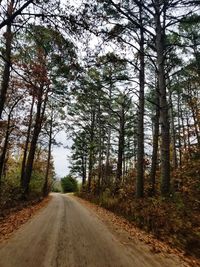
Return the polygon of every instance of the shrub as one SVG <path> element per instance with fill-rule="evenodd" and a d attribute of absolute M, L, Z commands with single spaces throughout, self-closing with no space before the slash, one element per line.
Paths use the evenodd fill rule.
<path fill-rule="evenodd" d="M 61 183 L 62 189 L 64 193 L 71 192 L 76 192 L 78 189 L 78 185 L 76 179 L 71 176 L 72 175 L 67 175 L 67 176 L 61 179 Z"/>

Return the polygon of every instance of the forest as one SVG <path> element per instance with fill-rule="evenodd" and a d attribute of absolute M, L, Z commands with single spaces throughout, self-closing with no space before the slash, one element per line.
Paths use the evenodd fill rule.
<path fill-rule="evenodd" d="M 54 146 L 59 146 L 56 137 L 59 132 L 66 132 L 66 139 L 71 141 L 70 176 L 80 182 L 79 196 L 125 217 L 132 223 L 171 245 L 183 250 L 189 255 L 199 258 L 200 252 L 200 89 L 200 0 L 99 0 L 94 1 L 28 0 L 0 0 L 0 7 L 0 206 L 0 216 L 6 210 L 25 202 L 47 196 L 51 190 L 56 178 L 52 150 Z"/>

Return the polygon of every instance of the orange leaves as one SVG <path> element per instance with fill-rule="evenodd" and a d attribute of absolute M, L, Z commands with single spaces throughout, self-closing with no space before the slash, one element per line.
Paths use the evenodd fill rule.
<path fill-rule="evenodd" d="M 184 181 L 178 192 L 173 192 L 170 198 L 165 200 L 158 196 L 154 197 L 146 197 L 142 199 L 134 199 L 132 186 L 128 185 L 119 190 L 119 194 L 116 196 L 112 196 L 111 192 L 104 192 L 99 199 L 89 195 L 89 198 L 98 203 L 104 207 L 121 215 L 128 219 L 130 222 L 116 215 L 87 202 L 83 202 L 91 208 L 97 210 L 102 218 L 107 218 L 118 227 L 118 223 L 124 229 L 129 232 L 131 237 L 137 236 L 136 237 L 146 243 L 151 245 L 152 252 L 157 253 L 160 251 L 175 251 L 170 247 L 176 247 L 176 254 L 180 254 L 183 258 L 185 253 L 198 257 L 200 249 L 200 243 L 197 242 L 200 225 L 200 219 L 199 208 L 200 202 L 196 196 L 197 191 L 196 182 L 197 176 L 195 179 L 193 171 L 196 173 L 198 169 L 194 168 L 197 164 L 193 162 L 194 166 L 192 164 L 184 166 L 182 169 L 177 171 L 175 177 L 180 180 L 182 175 L 184 175 Z M 193 258 L 189 259 L 189 266 L 199 266 L 198 260 L 194 260 L 196 265 L 193 265 Z M 144 230 L 143 232 L 136 227 L 138 227 Z M 197 246 L 191 246 L 194 242 Z"/>
<path fill-rule="evenodd" d="M 19 211 L 15 211 L 13 212 L 9 215 L 4 218 L 0 218 L 0 242 L 1 242 L 9 238 L 14 231 L 18 229 L 21 225 L 27 222 L 32 216 L 49 202 L 50 198 L 50 197 L 47 198 L 38 203 L 34 204 L 33 203 Z"/>
<path fill-rule="evenodd" d="M 184 251 L 176 248 L 172 248 L 172 241 L 167 243 L 167 237 L 163 238 L 164 242 L 155 238 L 155 236 L 144 231 L 135 226 L 134 224 L 124 218 L 109 211 L 92 203 L 82 199 L 78 198 L 76 199 L 89 209 L 95 212 L 99 219 L 108 225 L 109 229 L 120 235 L 122 231 L 125 231 L 128 235 L 129 242 L 133 242 L 140 246 L 140 242 L 149 246 L 149 250 L 153 253 L 161 253 L 172 254 L 179 257 L 183 261 L 181 266 L 188 267 L 196 267 L 200 266 L 200 261 L 195 259 L 191 257 L 186 257 Z M 143 201 L 138 201 L 138 209 L 142 210 L 145 204 L 145 203 L 141 207 Z M 160 209 L 155 202 L 155 209 L 157 206 L 157 213 Z M 165 219 L 163 226 L 164 229 L 166 221 Z M 130 220 L 133 219 L 130 214 L 129 218 Z M 165 208 L 164 206 L 163 206 L 163 213 Z M 126 242 L 123 243 L 126 244 Z M 118 211 L 119 213 L 119 208 Z"/>

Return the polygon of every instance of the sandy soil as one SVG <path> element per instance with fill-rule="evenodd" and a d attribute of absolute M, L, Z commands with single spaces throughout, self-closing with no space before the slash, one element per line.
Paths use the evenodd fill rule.
<path fill-rule="evenodd" d="M 138 241 L 128 245 L 122 239 L 121 235 L 116 235 L 102 221 L 98 219 L 95 213 L 84 206 L 73 197 L 59 194 L 53 194 L 53 198 L 47 206 L 27 223 L 22 226 L 9 240 L 0 245 L 0 267 L 181 267 L 182 265 L 177 258 L 171 256 L 167 257 L 150 252 L 150 250 Z"/>

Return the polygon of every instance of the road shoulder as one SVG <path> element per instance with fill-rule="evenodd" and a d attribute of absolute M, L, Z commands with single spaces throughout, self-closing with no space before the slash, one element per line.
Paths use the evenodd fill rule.
<path fill-rule="evenodd" d="M 40 211 L 45 207 L 47 206 L 52 197 L 50 196 L 48 196 L 48 197 L 37 203 L 33 205 L 30 205 L 20 210 L 11 212 L 8 216 L 1 218 L 0 219 L 0 243 L 4 242 L 10 238 L 19 228 L 27 222 Z"/>

